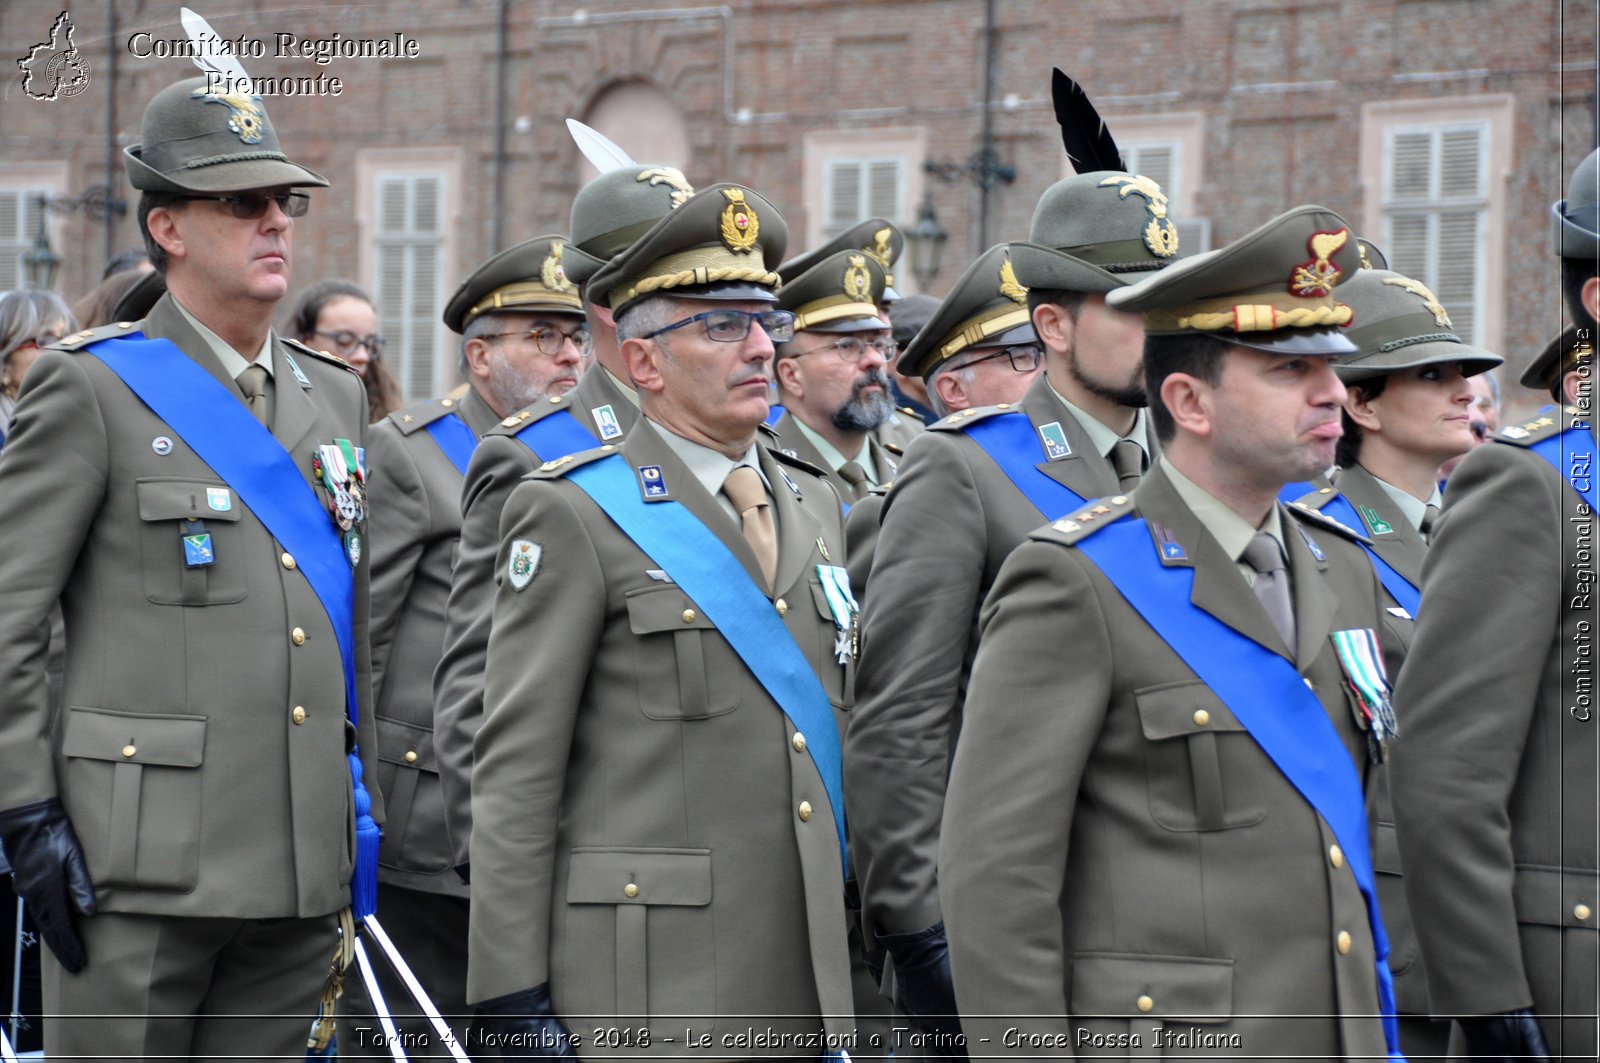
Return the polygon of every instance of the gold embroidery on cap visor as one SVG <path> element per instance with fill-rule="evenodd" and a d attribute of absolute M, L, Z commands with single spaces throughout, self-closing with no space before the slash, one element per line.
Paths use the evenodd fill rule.
<path fill-rule="evenodd" d="M 937 350 L 934 366 L 965 349 L 979 344 L 984 340 L 1004 333 L 1027 323 L 1031 320 L 1030 312 L 1025 307 L 1016 309 L 1002 308 L 997 312 L 992 309 L 960 324 L 948 334 Z"/>
<path fill-rule="evenodd" d="M 1261 301 L 1250 303 L 1237 303 L 1231 298 L 1200 301 L 1178 309 L 1149 310 L 1145 312 L 1146 332 L 1155 334 L 1194 331 L 1268 332 L 1280 329 L 1342 326 L 1350 323 L 1354 314 L 1348 305 L 1329 301 L 1313 306 L 1268 293 L 1252 297 Z"/>
<path fill-rule="evenodd" d="M 743 190 L 738 188 L 724 189 L 723 194 L 728 201 L 720 217 L 720 232 L 723 243 L 732 251 L 743 254 L 748 253 L 756 246 L 760 229 L 759 219 L 752 207 L 746 202 Z"/>
<path fill-rule="evenodd" d="M 1026 306 L 1028 289 L 1018 281 L 1011 260 L 1008 258 L 1003 261 L 999 271 L 999 294 L 1008 298 L 1021 305 Z"/>
<path fill-rule="evenodd" d="M 778 273 L 763 269 L 760 261 L 752 262 L 731 257 L 720 245 L 692 249 L 662 258 L 649 265 L 650 275 L 626 280 L 607 292 L 607 305 L 614 307 L 644 295 L 686 286 L 702 286 L 734 282 L 748 282 L 778 290 L 782 282 Z"/>
<path fill-rule="evenodd" d="M 502 310 L 514 311 L 529 307 L 554 307 L 582 311 L 582 303 L 570 281 L 564 290 L 552 289 L 541 283 L 528 281 L 504 286 L 489 294 L 468 310 L 463 319 L 463 327 L 484 313 Z"/>

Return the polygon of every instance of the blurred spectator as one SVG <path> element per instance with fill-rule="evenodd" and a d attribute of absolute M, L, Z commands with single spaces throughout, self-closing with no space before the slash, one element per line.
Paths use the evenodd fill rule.
<path fill-rule="evenodd" d="M 41 349 L 77 329 L 76 319 L 63 298 L 53 292 L 34 290 L 12 290 L 0 294 L 0 447 L 9 434 L 17 398 L 25 376 Z"/>
<path fill-rule="evenodd" d="M 345 279 L 328 279 L 314 284 L 303 292 L 292 309 L 288 333 L 317 350 L 330 351 L 350 364 L 365 382 L 369 400 L 369 423 L 374 423 L 403 406 L 398 386 L 381 361 L 384 339 L 377 334 L 377 314 L 372 298 L 358 285 Z"/>
<path fill-rule="evenodd" d="M 1498 379 L 1494 371 L 1488 371 L 1468 379 L 1474 397 L 1469 410 L 1470 424 L 1474 439 L 1473 447 L 1488 443 L 1500 426 L 1500 395 Z M 1446 481 L 1453 470 L 1466 455 L 1462 453 L 1446 462 L 1440 467 L 1439 478 L 1441 485 Z"/>
<path fill-rule="evenodd" d="M 154 268 L 145 249 L 141 247 L 125 250 L 114 257 L 106 264 L 101 280 L 107 279 L 117 274 L 131 271 L 141 273 L 152 271 Z"/>
<path fill-rule="evenodd" d="M 83 329 L 89 329 L 120 320 L 113 315 L 119 303 L 151 270 L 125 269 L 107 275 L 98 285 L 74 304 L 73 309 Z"/>

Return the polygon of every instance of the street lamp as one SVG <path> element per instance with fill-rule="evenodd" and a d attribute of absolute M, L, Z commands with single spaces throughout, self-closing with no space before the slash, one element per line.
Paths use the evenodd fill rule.
<path fill-rule="evenodd" d="M 35 201 L 38 211 L 39 224 L 32 246 L 21 256 L 27 287 L 40 290 L 53 290 L 61 261 L 50 246 L 46 229 L 49 210 L 49 199 L 41 195 Z"/>
<path fill-rule="evenodd" d="M 934 210 L 930 192 L 925 197 L 916 223 L 906 234 L 910 255 L 911 271 L 921 289 L 925 291 L 939 273 L 943 249 L 949 235 L 940 225 Z"/>

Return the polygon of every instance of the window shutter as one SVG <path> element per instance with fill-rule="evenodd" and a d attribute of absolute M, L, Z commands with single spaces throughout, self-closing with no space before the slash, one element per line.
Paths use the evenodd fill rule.
<path fill-rule="evenodd" d="M 21 257 L 32 245 L 40 222 L 38 198 L 50 194 L 46 188 L 15 188 L 0 190 L 0 290 L 21 289 L 27 285 Z"/>
<path fill-rule="evenodd" d="M 1389 135 L 1385 243 L 1391 269 L 1426 283 L 1449 312 L 1455 332 L 1469 343 L 1481 343 L 1481 282 L 1488 203 L 1484 183 L 1487 126 L 1480 124 L 1432 129 L 1393 130 Z"/>
<path fill-rule="evenodd" d="M 828 202 L 824 238 L 830 239 L 859 220 L 863 175 L 861 163 L 855 159 L 830 162 L 828 170 Z"/>
<path fill-rule="evenodd" d="M 1456 334 L 1468 342 L 1477 342 L 1477 282 L 1479 271 L 1478 255 L 1481 214 L 1476 211 L 1445 212 L 1438 215 L 1437 234 L 1438 255 L 1435 275 L 1428 285 L 1448 311 Z"/>
<path fill-rule="evenodd" d="M 406 396 L 431 395 L 439 386 L 439 360 L 437 350 L 437 325 L 441 311 L 438 285 L 441 270 L 442 234 L 440 230 L 442 179 L 429 175 L 400 175 L 380 177 L 376 258 L 380 329 L 388 342 L 385 359 Z"/>
<path fill-rule="evenodd" d="M 870 217 L 880 217 L 897 222 L 902 219 L 900 188 L 901 163 L 899 159 L 873 160 L 867 164 L 869 178 L 867 203 L 856 221 Z"/>
<path fill-rule="evenodd" d="M 1156 182 L 1166 194 L 1169 201 L 1175 201 L 1179 195 L 1177 171 L 1175 165 L 1175 151 L 1173 145 L 1132 145 L 1123 152 L 1124 162 L 1130 173 L 1147 177 Z"/>
<path fill-rule="evenodd" d="M 1391 143 L 1390 199 L 1397 202 L 1429 199 L 1432 193 L 1432 152 L 1433 136 L 1431 132 L 1394 133 Z"/>

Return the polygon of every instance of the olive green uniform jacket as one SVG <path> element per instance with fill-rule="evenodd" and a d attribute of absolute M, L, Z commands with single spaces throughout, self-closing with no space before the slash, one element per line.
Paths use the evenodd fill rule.
<path fill-rule="evenodd" d="M 777 446 L 790 455 L 796 457 L 823 472 L 844 501 L 852 505 L 853 488 L 831 467 L 808 437 L 803 434 L 796 425 L 793 412 L 787 410 L 771 427 L 777 435 Z M 870 460 L 883 477 L 893 479 L 898 461 L 897 452 L 887 448 L 875 433 L 868 433 L 867 446 L 862 456 Z"/>
<path fill-rule="evenodd" d="M 460 496 L 461 526 L 446 613 L 444 648 L 433 674 L 434 741 L 455 865 L 467 865 L 471 824 L 472 743 L 483 712 L 483 665 L 488 646 L 497 562 L 502 560 L 500 531 L 502 508 L 520 479 L 557 454 L 538 455 L 515 435 L 527 426 L 561 410 L 568 410 L 601 441 L 593 410 L 608 405 L 624 434 L 638 418 L 638 408 L 621 392 L 603 367 L 595 362 L 570 392 L 535 403 L 486 430 L 469 464 Z"/>
<path fill-rule="evenodd" d="M 1338 629 L 1375 629 L 1380 611 L 1376 578 L 1350 534 L 1300 509 L 1283 517 L 1299 644 L 1287 648 L 1237 567 L 1157 467 L 1126 502 L 1076 531 L 1038 530 L 1008 558 L 984 607 L 982 637 L 966 700 L 964 729 L 955 755 L 942 829 L 939 874 L 957 998 L 974 1055 L 1040 1054 L 1127 1055 L 1114 1039 L 1138 1036 L 1147 1052 L 1160 1026 L 1238 1038 L 1238 1054 L 1323 1059 L 1383 1055 L 1373 938 L 1363 897 L 1333 832 L 1219 700 L 1073 543 L 1129 509 L 1169 531 L 1186 556 L 1161 563 L 1194 567 L 1194 605 L 1295 664 L 1343 741 L 1326 755 L 1349 757 L 1360 775 L 1369 761 L 1330 634 Z M 1005 1030 L 1052 1040 L 1006 1049 Z"/>
<path fill-rule="evenodd" d="M 367 781 L 375 775 L 367 632 L 369 559 L 355 568 L 355 635 L 359 730 L 347 724 L 343 670 L 332 625 L 302 572 L 235 492 L 226 511 L 208 505 L 207 491 L 224 482 L 100 360 L 87 353 L 50 350 L 31 369 L 15 429 L 0 457 L 0 489 L 9 507 L 0 542 L 0 809 L 59 796 L 83 848 L 101 911 L 236 918 L 325 916 L 348 904 L 356 822 L 346 750 L 358 736 Z M 273 433 L 323 503 L 311 469 L 315 447 L 341 437 L 362 444 L 367 403 L 360 381 L 341 363 L 280 339 L 275 346 Z M 242 393 L 168 295 L 137 328 L 172 342 L 243 403 Z M 47 712 L 44 655 L 49 612 L 59 598 L 68 628 L 63 711 L 53 720 Z M 186 569 L 179 531 L 190 517 L 203 519 L 211 532 L 215 563 Z M 69 340 L 74 347 L 132 330 L 111 326 Z M 374 818 L 382 823 L 382 798 L 371 785 Z"/>
<path fill-rule="evenodd" d="M 589 1046 L 590 1019 L 652 1028 L 652 1045 L 612 1050 L 681 1058 L 685 1027 L 718 1036 L 697 1058 L 740 1058 L 784 1052 L 782 1045 L 728 1047 L 719 1036 L 747 1029 L 844 1034 L 853 1025 L 841 854 L 831 806 L 805 740 L 703 614 L 565 473 L 605 452 L 592 451 L 535 473 L 507 501 L 486 678 L 485 715 L 475 743 L 472 931 L 469 950 L 469 1000 L 482 1001 L 550 982 L 557 1010 Z M 839 499 L 818 471 L 763 448 L 760 466 L 770 485 L 780 545 L 774 605 L 829 696 L 839 727 L 852 697 L 854 661 L 835 658 L 836 632 L 816 567 L 844 554 Z M 735 522 L 693 478 L 652 424 L 640 422 L 620 449 L 629 466 L 658 466 L 667 489 L 759 580 L 759 569 Z M 535 571 L 520 591 L 509 578 L 505 558 L 520 540 L 540 548 Z"/>
<path fill-rule="evenodd" d="M 1395 812 L 1411 902 L 1434 1014 L 1479 1014 L 1531 1007 L 1540 1014 L 1551 1050 L 1572 1058 L 1594 1058 L 1600 895 L 1597 855 L 1600 722 L 1593 706 L 1595 516 L 1557 468 L 1526 448 L 1578 418 L 1556 411 L 1546 426 L 1536 421 L 1501 431 L 1493 444 L 1473 450 L 1452 474 L 1424 568 L 1421 618 L 1395 697 L 1402 730 L 1391 768 Z"/>
<path fill-rule="evenodd" d="M 380 858 L 380 879 L 391 884 L 433 893 L 467 896 L 465 885 L 453 870 L 455 847 L 447 826 L 434 742 L 432 674 L 442 652 L 453 559 L 461 529 L 461 490 L 464 476 L 427 430 L 437 421 L 456 414 L 477 438 L 500 422 L 492 409 L 474 390 L 459 399 L 434 399 L 388 415 L 370 430 L 368 464 L 379 471 L 372 484 L 371 503 L 377 529 L 372 537 L 372 611 L 371 634 L 374 697 L 378 745 L 378 782 L 384 793 L 388 818 Z"/>

